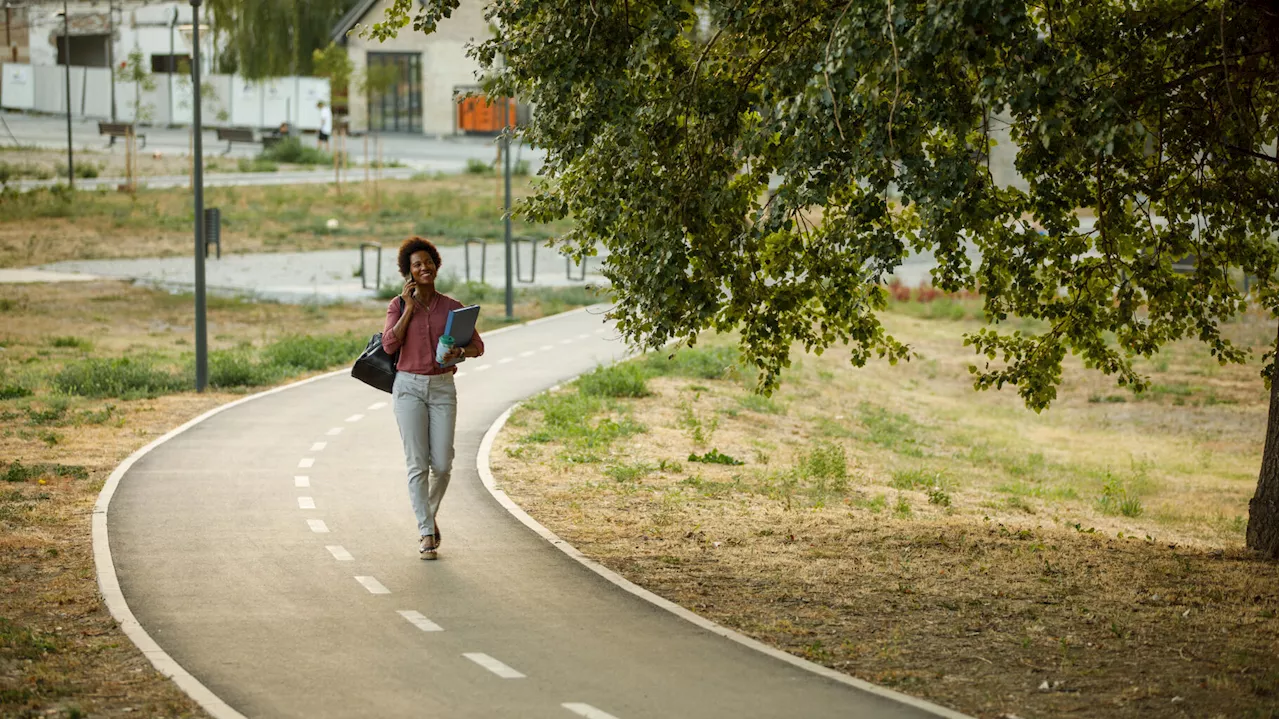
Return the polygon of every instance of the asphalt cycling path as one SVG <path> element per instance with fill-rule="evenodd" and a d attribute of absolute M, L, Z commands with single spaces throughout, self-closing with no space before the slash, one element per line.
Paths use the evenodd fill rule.
<path fill-rule="evenodd" d="M 99 578 L 110 605 L 116 581 L 128 608 L 122 615 L 117 597 L 113 612 L 152 661 L 219 717 L 617 717 L 898 717 L 961 716 L 830 672 L 821 674 L 738 641 L 687 620 L 577 562 L 513 516 L 484 486 L 476 462 L 483 438 L 513 403 L 626 354 L 597 306 L 488 334 L 486 356 L 460 366 L 455 470 L 439 518 L 444 537 L 439 561 L 419 560 L 416 528 L 407 499 L 401 446 L 388 396 L 339 373 L 265 393 L 208 416 L 134 457 L 113 476 L 95 517 L 95 543 L 109 537 L 110 557 L 99 547 Z"/>

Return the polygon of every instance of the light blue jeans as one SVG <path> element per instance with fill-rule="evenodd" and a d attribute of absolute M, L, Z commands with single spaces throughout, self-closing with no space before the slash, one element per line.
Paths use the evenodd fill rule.
<path fill-rule="evenodd" d="M 435 533 L 435 519 L 450 479 L 454 450 L 457 401 L 453 374 L 421 375 L 398 371 L 393 387 L 393 408 L 402 439 L 407 468 L 409 497 L 417 520 L 420 537 Z"/>

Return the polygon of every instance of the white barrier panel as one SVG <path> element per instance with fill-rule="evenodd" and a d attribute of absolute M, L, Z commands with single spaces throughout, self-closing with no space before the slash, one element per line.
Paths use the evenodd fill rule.
<path fill-rule="evenodd" d="M 262 91 L 261 114 L 257 127 L 278 127 L 282 122 L 291 121 L 292 110 L 296 110 L 297 102 L 292 92 L 295 83 L 292 78 L 278 78 L 267 80 L 261 83 Z"/>
<path fill-rule="evenodd" d="M 238 126 L 258 127 L 262 117 L 262 98 L 261 87 L 257 84 L 236 76 L 231 76 L 232 90 L 230 94 L 232 105 L 230 112 L 230 124 Z"/>
<path fill-rule="evenodd" d="M 300 77 L 298 81 L 300 100 L 299 111 L 295 114 L 298 129 L 318 129 L 320 125 L 320 112 L 316 102 L 322 101 L 330 105 L 330 87 L 328 79 L 308 77 Z"/>
<path fill-rule="evenodd" d="M 122 122 L 133 122 L 135 106 L 134 101 L 136 96 L 135 89 L 135 84 L 131 82 L 116 82 L 116 89 L 117 115 L 117 121 Z"/>
<path fill-rule="evenodd" d="M 2 74 L 0 78 L 0 106 L 7 109 L 30 110 L 35 109 L 35 78 L 32 66 L 28 64 L 7 63 L 0 67 Z"/>
<path fill-rule="evenodd" d="M 65 83 L 64 68 L 59 66 L 34 66 L 35 74 L 35 98 L 34 109 L 41 112 L 56 114 L 65 114 Z"/>
<path fill-rule="evenodd" d="M 105 120 L 111 118 L 111 107 L 112 71 L 108 68 L 90 67 L 85 69 L 86 86 L 82 99 L 82 112 L 84 116 L 100 118 Z"/>
<path fill-rule="evenodd" d="M 230 105 L 229 101 L 232 93 L 232 76 L 226 75 L 209 75 L 202 80 L 202 125 L 229 125 L 231 120 Z"/>

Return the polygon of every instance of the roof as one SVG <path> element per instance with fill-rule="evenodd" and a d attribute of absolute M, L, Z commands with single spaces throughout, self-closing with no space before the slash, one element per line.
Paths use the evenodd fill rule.
<path fill-rule="evenodd" d="M 347 44 L 347 35 L 354 27 L 372 8 L 378 0 L 359 0 L 336 24 L 331 31 L 330 40 L 342 45 Z"/>

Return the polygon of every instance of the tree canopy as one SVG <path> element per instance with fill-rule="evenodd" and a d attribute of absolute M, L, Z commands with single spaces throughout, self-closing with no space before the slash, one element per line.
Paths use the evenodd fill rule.
<path fill-rule="evenodd" d="M 313 74 L 313 53 L 330 45 L 330 34 L 335 24 L 354 5 L 356 0 L 208 0 L 207 4 L 212 15 L 214 31 L 219 37 L 227 39 L 220 63 L 247 79 Z"/>
<path fill-rule="evenodd" d="M 702 329 L 741 330 L 743 355 L 760 368 L 762 388 L 772 389 L 795 341 L 816 352 L 845 344 L 856 366 L 877 355 L 895 362 L 911 351 L 886 333 L 875 315 L 887 302 L 880 284 L 911 251 L 931 252 L 939 262 L 932 282 L 946 291 L 975 286 L 983 295 L 990 326 L 966 337 L 979 357 L 973 368 L 977 388 L 1014 385 L 1028 406 L 1039 411 L 1054 399 L 1067 353 L 1139 390 L 1146 384 L 1131 362 L 1180 337 L 1197 337 L 1223 363 L 1247 357 L 1219 329 L 1251 301 L 1277 311 L 1276 6 L 1259 0 L 1036 3 L 1019 0 L 728 0 L 705 2 L 626 0 L 492 0 L 488 12 L 497 34 L 472 50 L 488 71 L 487 92 L 518 96 L 538 108 L 524 138 L 549 152 L 540 188 L 519 210 L 536 221 L 573 216 L 576 227 L 561 240 L 573 254 L 591 254 L 598 242 L 610 252 L 604 271 L 617 292 L 613 315 L 627 340 L 652 349 L 674 338 L 692 342 Z M 458 5 L 457 0 L 428 2 L 411 21 L 409 0 L 397 0 L 384 21 L 366 31 L 383 37 L 408 24 L 428 33 Z M 990 168 L 993 127 L 1006 122 L 1024 186 L 999 185 Z M 1007 332 L 1000 324 L 1012 316 L 1046 320 L 1044 333 Z M 1179 275 L 1171 264 L 1191 255 L 1196 271 Z M 1232 273 L 1257 277 L 1246 298 Z M 1097 217 L 1091 229 L 1077 222 L 1081 210 Z"/>

